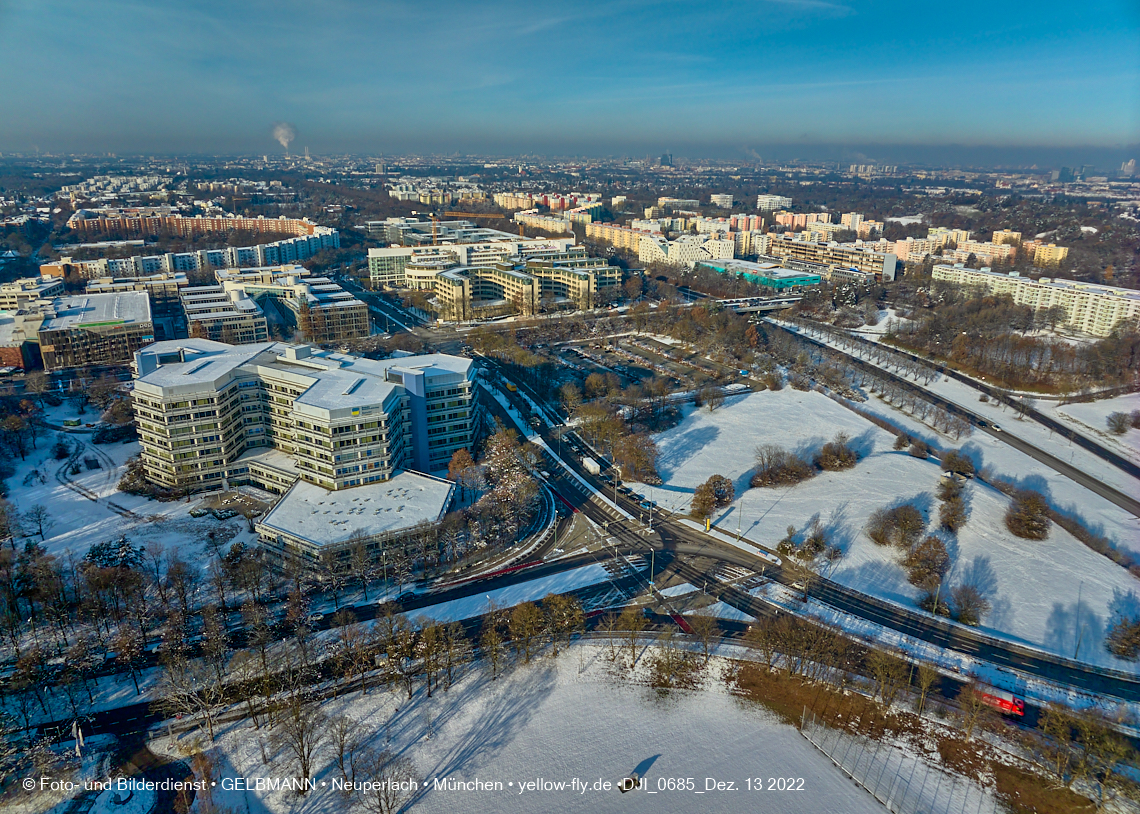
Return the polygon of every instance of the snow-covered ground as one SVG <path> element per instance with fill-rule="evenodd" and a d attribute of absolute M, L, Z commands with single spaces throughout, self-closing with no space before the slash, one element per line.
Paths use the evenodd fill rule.
<path fill-rule="evenodd" d="M 325 703 L 323 710 L 331 715 L 344 714 L 364 724 L 374 746 L 399 752 L 413 761 L 421 782 L 414 810 L 423 812 L 644 811 L 735 812 L 745 810 L 777 810 L 791 814 L 824 811 L 871 814 L 883 810 L 797 732 L 759 708 L 733 698 L 718 679 L 720 664 L 710 664 L 703 691 L 675 693 L 661 700 L 646 687 L 613 676 L 603 647 L 579 644 L 558 659 L 541 658 L 492 681 L 482 668 L 474 669 L 448 691 L 427 699 L 420 690 L 411 703 L 401 693 L 377 691 Z M 229 791 L 221 781 L 214 791 L 214 801 L 235 811 L 281 813 L 299 811 L 345 812 L 363 810 L 358 798 L 332 788 L 339 772 L 328 749 L 318 755 L 314 777 L 319 786 L 300 803 L 292 791 Z M 270 764 L 263 764 L 260 745 L 267 737 L 246 722 L 228 726 L 218 737 L 219 779 L 292 776 L 286 756 L 267 746 Z M 748 791 L 747 778 L 803 777 L 802 792 Z M 463 791 L 437 788 L 435 783 L 476 781 L 501 784 L 501 790 Z M 636 770 L 646 780 L 646 789 L 621 795 L 615 784 Z M 537 781 L 566 784 L 564 790 L 527 790 L 519 785 Z M 736 785 L 734 790 L 705 791 L 706 778 Z M 690 778 L 693 790 L 668 790 L 670 785 Z M 594 789 L 593 783 L 611 783 L 609 790 Z M 586 788 L 569 788 L 576 777 Z M 159 740 L 155 750 L 173 746 Z"/>
<path fill-rule="evenodd" d="M 199 501 L 160 502 L 116 491 L 128 458 L 140 452 L 138 442 L 92 445 L 90 432 L 60 433 L 47 429 L 37 441 L 37 449 L 30 449 L 25 460 L 14 459 L 15 474 L 7 479 L 7 499 L 23 514 L 38 504 L 46 509 L 51 518 L 45 529 L 43 544 L 49 554 L 62 558 L 69 552 L 76 558 L 82 557 L 93 544 L 126 535 L 136 547 L 155 540 L 169 549 L 177 549 L 184 560 L 192 564 L 206 561 L 201 555 L 208 531 L 224 529 L 226 539 L 251 543 L 255 536 L 249 533 L 244 519 L 237 517 L 223 523 L 211 517 L 191 518 L 188 513 Z M 66 461 L 55 460 L 50 451 L 58 434 L 64 435 L 71 443 L 85 444 L 78 461 L 81 472 L 73 476 L 66 472 Z M 46 411 L 45 420 L 58 426 L 69 417 L 92 423 L 98 420 L 98 413 L 89 409 L 81 417 L 66 403 Z M 102 468 L 88 470 L 84 458 L 97 458 Z M 69 488 L 60 481 L 61 477 L 72 482 L 76 488 Z"/>
<path fill-rule="evenodd" d="M 918 591 L 908 584 L 896 550 L 875 545 L 862 530 L 874 509 L 913 502 L 937 526 L 939 466 L 933 459 L 923 461 L 893 450 L 894 436 L 819 393 L 783 389 L 734 398 L 713 413 L 688 407 L 682 424 L 656 437 L 660 453 L 659 472 L 666 483 L 652 491 L 663 507 L 687 512 L 694 488 L 715 473 L 729 477 L 736 487 L 737 499 L 712 519 L 722 530 L 735 534 L 738 526 L 747 539 L 774 548 L 790 525 L 802 530 L 815 516 L 845 555 L 830 577 L 861 591 L 913 608 Z M 1137 669 L 1105 653 L 1103 639 L 1114 605 L 1139 604 L 1140 584 L 1124 568 L 1093 552 L 1056 525 L 1045 542 L 1031 542 L 1011 536 L 1002 522 L 1009 498 L 983 483 L 971 481 L 964 492 L 970 519 L 957 536 L 944 535 L 953 563 L 950 582 L 974 581 L 995 607 L 981 627 L 984 631 L 1072 658 L 1080 640 L 1080 659 L 1128 670 Z M 1137 543 L 1135 518 L 989 436 L 964 441 L 962 448 L 975 462 L 1024 485 L 1042 490 L 1063 511 L 1075 512 L 1119 545 Z M 820 475 L 795 487 L 751 489 L 747 484 L 754 465 L 754 449 L 761 444 L 774 443 L 808 458 L 839 431 L 846 431 L 861 459 L 854 469 Z M 953 443 L 875 398 L 864 406 L 945 447 Z"/>
<path fill-rule="evenodd" d="M 1136 460 L 1140 461 L 1140 429 L 1129 428 L 1124 435 L 1114 435 L 1108 431 L 1106 422 L 1109 414 L 1117 412 L 1128 414 L 1140 409 L 1140 392 L 1103 400 L 1059 405 L 1052 403 L 1042 403 L 1039 408 L 1047 411 L 1055 418 L 1071 425 L 1080 433 L 1089 437 L 1098 443 Z"/>

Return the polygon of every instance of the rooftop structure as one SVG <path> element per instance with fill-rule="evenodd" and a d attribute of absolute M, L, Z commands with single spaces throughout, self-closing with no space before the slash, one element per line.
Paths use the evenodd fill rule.
<path fill-rule="evenodd" d="M 189 286 L 187 274 L 164 272 L 152 275 L 120 278 L 108 277 L 88 280 L 85 289 L 87 294 L 99 294 L 138 291 L 144 292 L 149 298 L 157 340 L 163 340 L 187 337 L 188 328 L 181 302 L 181 292 Z"/>

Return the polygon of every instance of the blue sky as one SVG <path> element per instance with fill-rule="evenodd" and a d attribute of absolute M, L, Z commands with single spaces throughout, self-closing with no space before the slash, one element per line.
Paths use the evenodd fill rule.
<path fill-rule="evenodd" d="M 344 0 L 189 0 L 0 0 L 0 151 L 55 150 L 271 152 L 273 122 L 286 120 L 296 126 L 295 150 L 389 153 L 443 151 L 611 154 L 744 155 L 772 144 L 1070 146 L 1114 147 L 1140 143 L 1140 4 L 1134 0 L 1090 0 L 1079 5 L 1038 0 L 968 0 L 952 4 L 905 0 L 753 0 L 749 2 L 403 2 Z"/>

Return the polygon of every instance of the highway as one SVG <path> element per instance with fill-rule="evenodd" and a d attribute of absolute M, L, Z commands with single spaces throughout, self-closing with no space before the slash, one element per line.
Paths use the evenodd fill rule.
<path fill-rule="evenodd" d="M 983 431 L 1051 468 L 1134 515 L 1140 518 L 1140 501 L 1106 484 L 1087 473 L 1015 435 L 1006 432 L 993 430 L 988 420 L 923 388 L 918 384 L 833 346 L 820 341 L 800 331 L 796 331 L 771 321 L 766 321 L 767 324 L 789 333 L 815 345 L 844 355 L 851 364 L 877 376 L 891 381 L 922 396 L 927 401 L 969 421 L 977 429 Z M 1062 428 L 1067 435 L 1068 428 Z"/>
<path fill-rule="evenodd" d="M 1140 700 L 1140 676 L 1097 667 L 1005 641 L 933 615 L 880 600 L 819 576 L 811 581 L 808 591 L 811 597 L 844 612 L 914 638 L 1006 668 L 1087 691 L 1131 701 Z M 562 458 L 577 475 L 577 479 L 552 464 L 552 480 L 558 491 L 594 522 L 608 527 L 608 533 L 624 547 L 648 553 L 651 548 L 681 557 L 703 557 L 764 572 L 767 577 L 789 586 L 799 577 L 741 548 L 722 542 L 667 517 L 654 517 L 654 532 L 648 535 L 640 523 L 618 519 L 618 513 L 604 507 L 578 479 L 591 483 L 600 491 L 604 486 L 582 468 L 572 454 Z M 723 588 L 725 602 L 751 615 L 766 603 L 752 596 Z M 618 504 L 635 517 L 644 514 L 633 501 L 619 495 Z M 557 449 L 557 441 L 547 429 L 541 434 L 551 450 Z M 525 405 L 515 394 L 510 395 L 520 409 Z M 508 418 L 499 406 L 500 416 L 505 424 Z"/>

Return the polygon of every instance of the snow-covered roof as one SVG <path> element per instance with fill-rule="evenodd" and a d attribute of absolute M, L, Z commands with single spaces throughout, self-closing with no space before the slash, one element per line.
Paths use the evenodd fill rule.
<path fill-rule="evenodd" d="M 44 320 L 41 331 L 64 330 L 79 327 L 118 323 L 129 324 L 151 322 L 151 312 L 148 294 L 133 291 L 61 297 L 53 299 L 51 309 L 55 313 Z"/>
<path fill-rule="evenodd" d="M 425 522 L 435 522 L 442 518 L 450 504 L 454 484 L 442 479 L 405 470 L 384 482 L 331 491 L 305 481 L 298 481 L 258 525 L 267 531 L 281 533 L 308 541 L 317 546 L 329 546 L 341 543 L 358 530 L 370 536 L 400 531 Z"/>

